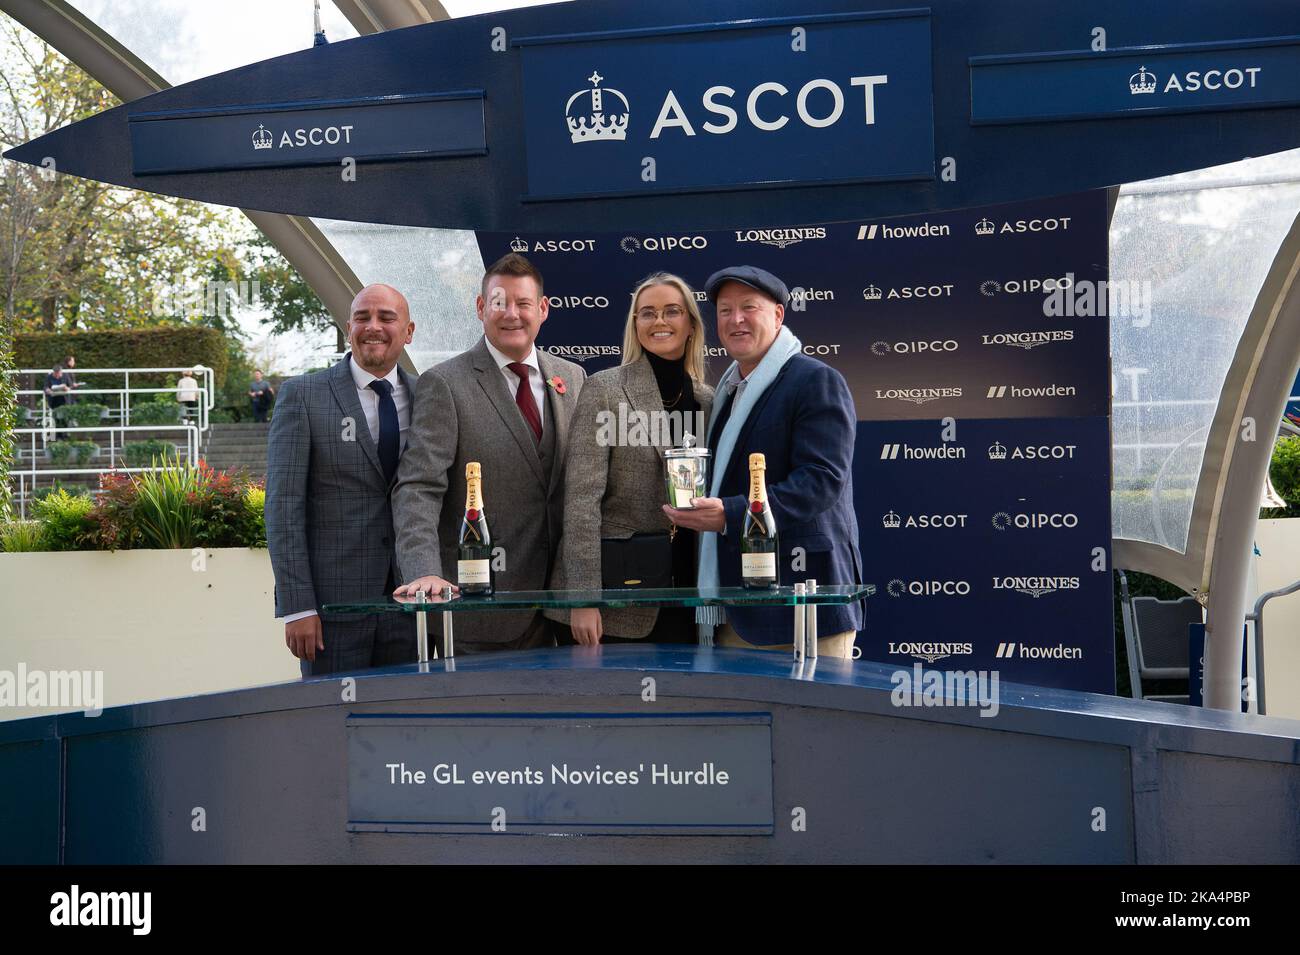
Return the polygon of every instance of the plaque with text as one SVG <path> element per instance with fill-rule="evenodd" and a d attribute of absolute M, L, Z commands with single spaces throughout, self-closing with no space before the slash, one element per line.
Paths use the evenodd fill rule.
<path fill-rule="evenodd" d="M 348 830 L 510 833 L 572 832 L 622 834 L 771 835 L 773 827 L 771 716 L 761 714 L 600 715 L 353 715 L 348 718 Z"/>

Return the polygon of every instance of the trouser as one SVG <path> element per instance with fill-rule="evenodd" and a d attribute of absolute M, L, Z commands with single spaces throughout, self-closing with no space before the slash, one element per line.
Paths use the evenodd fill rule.
<path fill-rule="evenodd" d="M 456 656 L 514 650 L 527 650 L 555 646 L 555 638 L 551 628 L 551 623 L 538 611 L 521 636 L 512 640 L 501 642 L 462 640 L 455 637 L 455 614 L 453 614 L 453 626 L 454 648 Z M 445 653 L 445 647 L 440 652 Z"/>
<path fill-rule="evenodd" d="M 818 638 L 818 656 L 853 659 L 853 649 L 857 631 L 848 631 Z M 724 647 L 777 651 L 793 655 L 793 643 L 777 645 L 754 645 L 743 639 L 729 623 L 725 623 L 716 631 L 715 644 Z"/>
<path fill-rule="evenodd" d="M 654 626 L 646 636 L 638 638 L 620 637 L 608 634 L 601 636 L 601 644 L 650 644 L 657 643 L 680 644 L 697 644 L 697 637 L 693 608 L 659 608 Z M 578 643 L 573 636 L 571 628 L 563 623 L 551 622 L 555 632 L 557 646 L 574 646 Z"/>
<path fill-rule="evenodd" d="M 407 613 L 384 613 L 343 620 L 322 618 L 322 638 L 325 650 L 318 650 L 314 661 L 300 660 L 300 670 L 304 677 L 412 663 L 417 662 L 417 641 L 414 615 Z"/>

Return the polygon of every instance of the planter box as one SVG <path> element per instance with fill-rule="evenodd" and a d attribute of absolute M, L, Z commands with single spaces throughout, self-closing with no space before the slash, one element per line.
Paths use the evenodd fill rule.
<path fill-rule="evenodd" d="M 202 551 L 202 560 L 182 550 L 0 554 L 0 669 L 15 674 L 22 663 L 27 671 L 102 670 L 104 705 L 108 706 L 207 693 L 298 679 L 298 663 L 285 646 L 283 624 L 274 619 L 273 576 L 267 550 L 233 548 Z M 57 709 L 2 706 L 0 720 L 47 714 Z"/>

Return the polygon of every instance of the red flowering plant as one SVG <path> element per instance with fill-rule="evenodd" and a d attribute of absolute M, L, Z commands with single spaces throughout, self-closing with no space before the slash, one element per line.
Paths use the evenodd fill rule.
<path fill-rule="evenodd" d="M 260 483 L 251 481 L 243 470 L 217 472 L 203 461 L 193 465 L 161 460 L 167 467 L 134 475 L 112 472 L 101 476 L 100 495 L 91 516 L 97 529 L 97 547 L 111 550 L 137 548 L 175 549 L 264 546 L 265 535 L 261 504 L 265 496 Z"/>
<path fill-rule="evenodd" d="M 557 375 L 547 379 L 547 384 L 553 388 L 558 394 L 562 395 L 566 393 L 566 387 L 565 383 L 561 377 Z"/>

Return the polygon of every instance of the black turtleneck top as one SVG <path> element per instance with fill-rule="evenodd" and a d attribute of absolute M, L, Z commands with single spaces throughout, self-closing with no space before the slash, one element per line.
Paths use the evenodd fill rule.
<path fill-rule="evenodd" d="M 645 355 L 655 376 L 661 397 L 666 411 L 692 413 L 700 410 L 699 402 L 695 398 L 690 377 L 686 374 L 684 358 L 674 359 L 665 359 L 645 350 Z M 703 439 L 698 434 L 696 439 Z"/>
<path fill-rule="evenodd" d="M 686 374 L 684 359 L 665 359 L 645 350 L 645 355 L 654 373 L 665 410 L 671 413 L 681 413 L 680 419 L 687 430 L 696 431 L 691 422 L 695 413 L 701 410 L 701 405 L 695 396 L 690 377 Z M 683 528 L 677 528 L 672 543 L 672 558 L 674 585 L 678 587 L 692 587 L 696 585 L 695 560 L 697 537 L 696 532 Z M 705 435 L 695 435 L 697 445 L 703 444 Z M 677 432 L 679 427 L 674 426 L 672 431 Z"/>

